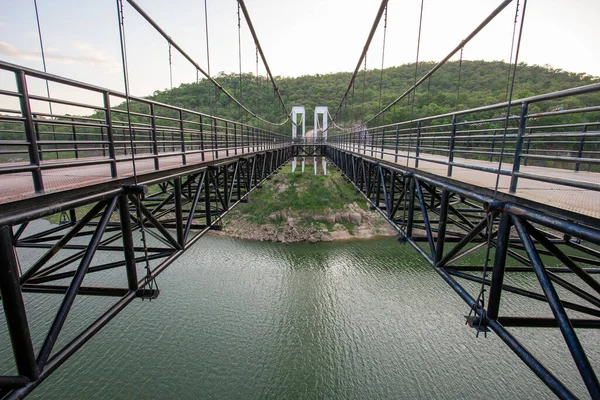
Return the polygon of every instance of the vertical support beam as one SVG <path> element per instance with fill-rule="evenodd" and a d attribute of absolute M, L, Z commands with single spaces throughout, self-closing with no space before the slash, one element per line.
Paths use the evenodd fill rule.
<path fill-rule="evenodd" d="M 24 118 L 24 123 L 25 133 L 28 144 L 28 152 L 30 164 L 35 167 L 32 171 L 32 176 L 35 193 L 42 193 L 44 192 L 37 141 L 34 129 L 33 119 L 28 92 L 26 77 L 24 71 L 19 71 L 16 73 L 17 77 L 17 88 L 20 95 L 20 101 L 22 117 Z"/>
<path fill-rule="evenodd" d="M 518 182 L 518 178 L 515 174 L 519 172 L 520 168 L 521 156 L 523 148 L 523 144 L 524 136 L 526 132 L 526 124 L 527 120 L 526 117 L 528 113 L 528 103 L 523 103 L 522 105 L 520 117 L 519 122 L 519 127 L 517 139 L 515 147 L 515 152 L 512 172 L 509 193 L 515 193 L 517 188 Z"/>
<path fill-rule="evenodd" d="M 406 234 L 407 238 L 412 238 L 412 234 L 414 214 L 414 209 L 415 187 L 415 178 L 411 176 L 410 178 L 409 193 L 409 201 L 407 218 L 406 225 L 407 223 Z"/>
<path fill-rule="evenodd" d="M 452 167 L 454 156 L 455 139 L 456 133 L 456 125 L 457 119 L 456 115 L 453 115 L 452 120 L 451 136 L 449 145 L 449 149 L 448 164 L 447 176 L 452 176 L 453 165 Z"/>
<path fill-rule="evenodd" d="M 0 228 L 0 258 L 3 262 L 0 266 L 0 293 L 2 297 L 3 308 L 11 340 L 18 373 L 29 378 L 31 380 L 37 380 L 39 376 L 35 361 L 35 356 L 28 324 L 27 317 L 21 290 L 18 263 L 15 254 L 12 242 L 12 228 L 8 226 L 4 226 Z"/>
<path fill-rule="evenodd" d="M 110 162 L 110 169 L 112 178 L 116 178 L 117 174 L 116 155 L 114 138 L 113 133 L 114 133 L 113 128 L 111 108 L 110 100 L 110 96 L 109 92 L 104 92 L 103 97 L 105 110 L 105 114 L 107 129 L 107 136 Z"/>
<path fill-rule="evenodd" d="M 511 224 L 511 218 L 509 214 L 505 212 L 503 212 L 500 217 L 496 247 L 488 302 L 487 317 L 492 320 L 496 320 L 498 317 L 501 294 L 505 270 L 506 261 L 509 244 L 509 240 Z M 493 228 L 493 224 L 490 224 L 489 230 Z"/>
<path fill-rule="evenodd" d="M 181 177 L 174 179 L 174 191 L 175 211 L 176 225 L 177 241 L 183 249 L 185 243 L 184 238 L 183 223 L 182 192 L 182 188 Z"/>
<path fill-rule="evenodd" d="M 210 184 L 211 180 L 209 174 L 213 173 L 209 167 L 205 172 L 204 179 L 205 201 L 205 211 L 206 227 L 210 226 L 211 222 L 211 213 L 210 188 Z"/>
<path fill-rule="evenodd" d="M 600 384 L 583 348 L 578 338 L 562 304 L 560 298 L 553 285 L 541 259 L 531 239 L 523 226 L 517 217 L 513 215 L 512 220 L 531 262 L 533 268 L 553 314 L 557 321 L 560 330 L 590 395 L 594 399 L 600 399 Z"/>
<path fill-rule="evenodd" d="M 448 189 L 443 189 L 442 192 L 440 204 L 440 213 L 437 238 L 435 258 L 434 259 L 434 264 L 437 265 L 443 256 L 445 238 L 447 223 L 449 200 L 450 197 Z"/>
<path fill-rule="evenodd" d="M 134 244 L 129 209 L 129 204 L 127 195 L 119 196 L 119 212 L 121 225 L 123 245 L 126 267 L 127 278 L 129 290 L 136 291 L 138 288 L 138 282 L 136 266 L 136 260 L 134 248 Z"/>

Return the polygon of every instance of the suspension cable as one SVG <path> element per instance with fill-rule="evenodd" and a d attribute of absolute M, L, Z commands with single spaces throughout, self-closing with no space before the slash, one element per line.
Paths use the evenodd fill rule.
<path fill-rule="evenodd" d="M 171 43 L 168 43 L 168 58 L 169 64 L 170 82 L 170 88 L 173 89 L 173 83 L 172 64 L 172 58 L 171 47 Z"/>
<path fill-rule="evenodd" d="M 289 120 L 289 114 L 287 119 L 282 122 L 272 122 L 261 117 L 249 109 L 231 94 L 218 82 L 213 78 L 190 56 L 147 14 L 134 0 L 125 0 L 161 35 L 161 36 L 171 43 L 174 48 L 185 58 L 216 87 L 219 93 L 223 93 L 246 112 L 255 118 L 267 124 L 278 126 L 284 125 Z"/>
<path fill-rule="evenodd" d="M 278 87 L 272 74 L 261 46 L 245 4 L 244 0 L 238 0 L 238 10 L 240 6 L 244 16 L 254 40 L 257 49 L 260 54 L 268 76 L 271 81 L 272 85 L 277 96 L 286 115 L 289 117 L 291 116 L 291 112 L 289 112 L 282 97 Z"/>
<path fill-rule="evenodd" d="M 459 66 L 458 75 L 457 94 L 455 104 L 455 111 L 458 110 L 459 100 L 460 102 L 460 92 L 461 80 L 462 70 L 463 56 L 463 52 L 464 48 L 462 48 L 460 52 Z"/>
<path fill-rule="evenodd" d="M 38 32 L 42 61 L 44 73 L 47 73 L 46 61 L 43 41 L 40 21 L 37 3 L 37 0 L 34 0 L 34 5 L 36 17 Z M 50 92 L 48 80 L 45 80 L 48 98 L 50 99 Z M 52 104 L 50 101 L 48 102 L 50 114 L 53 114 L 52 108 Z"/>
<path fill-rule="evenodd" d="M 388 13 L 388 6 L 387 4 L 385 8 L 384 19 L 383 40 L 382 53 L 381 68 L 380 73 L 379 96 L 379 104 L 378 108 L 381 108 L 382 96 L 383 71 L 384 67 L 384 61 L 386 42 L 387 25 Z"/>
<path fill-rule="evenodd" d="M 421 0 L 420 12 L 417 43 L 416 56 L 415 69 L 413 85 L 414 87 L 416 84 L 418 71 L 419 61 L 420 50 L 421 36 L 422 28 L 423 12 L 424 0 Z M 412 95 L 411 116 L 411 120 L 414 119 L 414 109 L 416 93 L 416 89 Z"/>
<path fill-rule="evenodd" d="M 207 67 L 207 73 L 209 77 L 211 76 L 210 67 L 210 57 L 209 34 L 208 18 L 207 5 L 207 0 L 204 0 L 204 5 L 205 27 L 206 45 Z M 211 96 L 210 105 L 210 115 L 213 116 L 214 106 L 214 102 L 216 98 L 217 87 L 215 85 L 214 88 L 215 92 L 214 96 Z M 196 69 L 197 73 L 200 70 Z"/>
<path fill-rule="evenodd" d="M 496 176 L 496 180 L 493 197 L 494 202 L 496 200 L 498 191 L 500 175 L 505 148 L 506 140 L 510 118 L 510 111 L 512 104 L 512 99 L 514 91 L 515 80 L 518 64 L 518 60 L 524 23 L 527 0 L 523 0 L 523 6 L 518 37 L 514 63 L 513 64 L 512 79 L 510 87 L 509 98 L 507 106 L 507 110 L 504 122 L 504 128 L 499 161 Z M 472 307 L 469 316 L 474 312 L 475 307 L 480 307 L 483 313 L 485 305 L 485 281 L 489 266 L 489 260 L 491 249 L 491 244 L 493 225 L 493 220 L 492 213 L 488 213 L 487 244 L 486 256 L 482 275 L 482 279 L 480 291 L 476 301 Z M 485 318 L 480 318 L 480 327 Z M 517 11 L 518 9 L 520 0 L 517 0 Z M 515 24 L 518 22 L 515 18 Z"/>
<path fill-rule="evenodd" d="M 397 103 L 403 99 L 424 82 L 440 68 L 455 54 L 471 40 L 505 8 L 514 0 L 505 0 L 483 21 L 444 58 L 412 86 L 396 99 L 389 104 L 368 120 L 365 123 L 369 123 Z"/>
<path fill-rule="evenodd" d="M 351 78 L 346 90 L 334 115 L 337 118 L 342 106 L 348 95 L 353 86 L 354 81 L 359 71 L 370 45 L 372 39 L 378 26 L 384 11 L 387 5 L 388 0 L 382 0 L 377 14 L 368 37 Z"/>
<path fill-rule="evenodd" d="M 135 151 L 133 139 L 133 129 L 131 115 L 129 88 L 129 81 L 125 33 L 123 7 L 123 0 L 116 0 L 118 20 L 119 20 L 119 28 L 121 53 L 126 104 L 127 114 L 127 122 L 129 133 L 129 140 L 131 148 L 131 154 L 134 184 L 138 186 L 138 180 L 135 159 Z M 146 235 L 144 228 L 144 220 L 141 211 L 141 197 L 136 195 L 137 204 L 136 209 L 137 218 L 140 228 L 142 243 L 144 251 L 144 257 L 146 273 L 146 281 L 151 291 L 155 288 L 158 290 L 158 284 L 155 278 L 152 276 L 149 259 Z"/>
<path fill-rule="evenodd" d="M 239 73 L 239 92 L 240 102 L 243 102 L 243 98 L 242 77 L 242 60 L 241 37 L 241 24 L 240 7 L 240 3 L 238 2 L 237 12 L 238 28 L 238 51 Z M 239 116 L 240 122 L 242 122 L 241 108 Z"/>

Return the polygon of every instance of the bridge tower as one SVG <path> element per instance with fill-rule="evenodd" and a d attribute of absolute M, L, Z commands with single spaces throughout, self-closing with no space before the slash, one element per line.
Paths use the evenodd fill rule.
<path fill-rule="evenodd" d="M 318 136 L 318 126 L 319 114 L 323 115 L 322 116 L 322 137 L 325 143 L 327 140 L 328 107 L 324 106 L 315 106 L 314 123 L 314 137 L 317 138 Z"/>
<path fill-rule="evenodd" d="M 296 106 L 292 107 L 292 138 L 294 141 L 297 137 L 297 126 L 299 125 L 297 121 L 297 116 L 301 114 L 302 134 L 302 139 L 304 139 L 305 135 L 305 110 L 303 106 Z"/>

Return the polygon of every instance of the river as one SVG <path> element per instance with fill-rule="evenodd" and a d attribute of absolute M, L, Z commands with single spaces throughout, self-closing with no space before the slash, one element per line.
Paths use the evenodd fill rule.
<path fill-rule="evenodd" d="M 358 241 L 290 245 L 242 241 L 218 237 L 204 237 L 159 277 L 160 297 L 152 302 L 136 300 L 31 394 L 32 399 L 363 399 L 517 399 L 550 398 L 554 396 L 494 334 L 475 338 L 475 332 L 463 324 L 469 308 L 408 245 L 400 245 L 392 238 Z M 557 330 L 520 330 L 515 331 L 524 344 L 536 343 L 536 356 L 546 363 L 581 396 L 587 397 Z M 65 329 L 72 329 L 107 307 L 106 299 L 88 297 L 76 303 Z M 598 360 L 597 332 L 580 333 L 592 360 Z M 33 322 L 48 324 L 51 313 L 32 317 Z M 26 295 L 31 314 L 36 315 L 35 298 Z M 3 346 L 7 340 L 5 330 L 0 335 Z M 2 348 L 3 355 L 10 356 L 10 349 Z"/>

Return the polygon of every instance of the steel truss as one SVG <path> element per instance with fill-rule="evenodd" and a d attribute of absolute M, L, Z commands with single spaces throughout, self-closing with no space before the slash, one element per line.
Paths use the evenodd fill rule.
<path fill-rule="evenodd" d="M 592 399 L 600 399 L 600 385 L 575 329 L 600 329 L 600 283 L 592 276 L 600 272 L 600 226 L 596 221 L 558 212 L 542 205 L 535 207 L 518 205 L 516 198 L 503 194 L 495 200 L 491 191 L 423 172 L 328 146 L 325 151 L 327 156 L 368 200 L 399 232 L 399 241 L 409 243 L 472 309 L 466 322 L 478 332 L 494 331 L 534 373 L 561 399 L 577 398 L 558 378 L 518 341 L 507 328 L 558 328 L 586 387 Z M 506 306 L 502 307 L 501 296 L 520 295 L 520 301 L 531 300 L 547 303 L 551 312 L 542 315 L 516 315 Z M 534 274 L 537 279 L 536 288 L 511 278 L 518 274 Z M 489 260 L 488 265 L 470 265 L 468 259 L 479 252 L 482 256 L 477 259 Z"/>
<path fill-rule="evenodd" d="M 0 376 L 0 397 L 20 398 L 28 394 L 123 309 L 136 298 L 153 299 L 160 293 L 154 279 L 209 230 L 217 228 L 223 216 L 276 171 L 296 151 L 292 146 L 228 159 L 187 169 L 182 173 L 154 178 L 141 176 L 137 186 L 127 186 L 90 196 L 76 208 L 68 200 L 59 201 L 46 211 L 15 213 L 8 219 L 4 218 L 0 231 L 0 257 L 3 261 L 0 271 L 0 290 L 8 329 L 11 340 L 17 372 L 16 376 Z M 76 297 L 85 295 L 112 297 L 116 300 L 104 313 L 60 349 L 55 346 Z M 35 354 L 23 296 L 23 292 L 30 293 L 62 295 L 62 301 L 39 351 Z M 34 216 L 40 218 L 60 211 L 69 216 L 57 226 L 28 235 L 27 228 Z M 21 265 L 16 253 L 19 248 L 36 248 L 42 255 L 29 265 Z M 119 283 L 115 282 L 115 271 L 121 271 Z M 87 284 L 88 280 L 100 285 Z M 147 240 L 140 240 L 143 235 Z"/>

